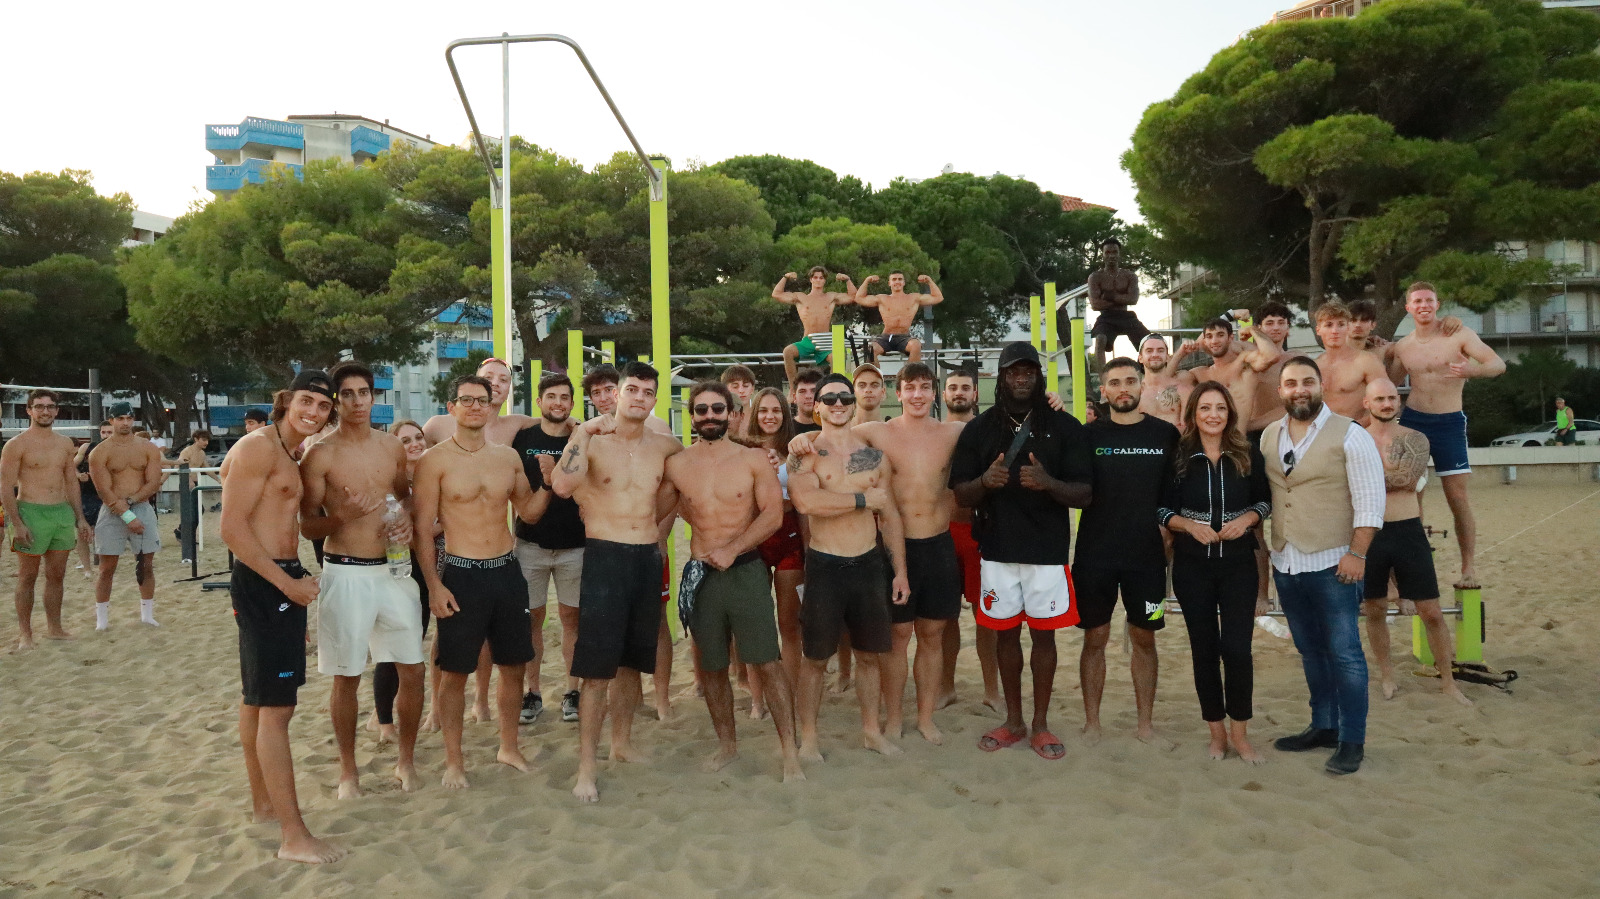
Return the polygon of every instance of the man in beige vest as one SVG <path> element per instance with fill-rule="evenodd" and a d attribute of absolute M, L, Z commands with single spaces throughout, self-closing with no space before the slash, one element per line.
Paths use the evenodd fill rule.
<path fill-rule="evenodd" d="M 1385 489 L 1383 463 L 1371 435 L 1347 417 L 1335 414 L 1323 403 L 1321 371 L 1312 359 L 1298 355 L 1283 363 L 1278 390 L 1288 415 L 1264 428 L 1260 443 L 1272 492 L 1271 557 L 1278 594 L 1303 663 L 1313 720 L 1303 733 L 1275 740 L 1277 750 L 1291 752 L 1338 747 L 1325 769 L 1335 774 L 1355 773 L 1363 760 L 1367 709 L 1367 671 L 1358 628 L 1367 547 L 1383 524 Z"/>

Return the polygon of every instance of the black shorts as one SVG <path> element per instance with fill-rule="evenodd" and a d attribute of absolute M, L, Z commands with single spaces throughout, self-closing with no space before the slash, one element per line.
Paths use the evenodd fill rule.
<path fill-rule="evenodd" d="M 229 589 L 239 633 L 239 650 L 244 705 L 262 707 L 296 706 L 298 689 L 306 681 L 307 608 L 291 601 L 265 578 L 242 562 L 234 562 Z M 298 560 L 279 560 L 275 563 L 288 575 L 297 579 L 308 576 Z"/>
<path fill-rule="evenodd" d="M 663 566 L 657 544 L 627 544 L 589 538 L 585 545 L 580 586 L 579 620 L 570 675 L 585 679 L 613 679 L 621 666 L 646 674 L 654 674 L 658 633 L 661 621 Z"/>
<path fill-rule="evenodd" d="M 1151 332 L 1132 312 L 1125 309 L 1100 312 L 1091 331 L 1091 336 L 1102 338 L 1109 342 L 1113 341 L 1118 334 L 1127 336 L 1136 348 Z"/>
<path fill-rule="evenodd" d="M 84 493 L 81 497 L 81 504 L 85 519 L 92 527 L 97 521 L 104 503 L 97 494 L 91 491 Z"/>
<path fill-rule="evenodd" d="M 1110 624 L 1117 603 L 1119 592 L 1129 625 L 1152 631 L 1164 629 L 1164 602 L 1166 590 L 1165 566 L 1159 560 L 1145 565 L 1126 565 L 1116 566 L 1079 563 L 1073 566 L 1072 573 L 1080 614 L 1079 629 L 1090 630 Z"/>
<path fill-rule="evenodd" d="M 878 346 L 883 353 L 907 353 L 910 339 L 909 334 L 891 334 L 883 333 L 874 338 L 872 342 Z"/>
<path fill-rule="evenodd" d="M 487 560 L 471 559 L 445 554 L 440 580 L 454 597 L 459 610 L 437 621 L 437 649 L 435 662 L 441 670 L 457 674 L 469 674 L 475 671 L 482 647 L 488 641 L 494 665 L 520 665 L 533 661 L 531 618 L 527 600 L 527 587 L 514 553 Z"/>
<path fill-rule="evenodd" d="M 1413 601 L 1438 599 L 1440 595 L 1431 549 L 1420 517 L 1385 523 L 1369 546 L 1365 568 L 1365 599 L 1379 600 L 1387 598 L 1390 574 L 1393 573 L 1401 599 Z"/>
<path fill-rule="evenodd" d="M 944 620 L 958 619 L 961 607 L 963 582 L 961 569 L 952 535 L 948 531 L 930 538 L 906 539 L 906 566 L 910 589 L 909 602 L 901 604 L 890 603 L 891 621 L 896 624 L 912 623 L 916 618 Z"/>
<path fill-rule="evenodd" d="M 881 549 L 876 547 L 856 557 L 843 557 L 807 549 L 805 586 L 800 613 L 804 657 L 816 661 L 826 660 L 836 652 L 843 632 L 848 629 L 853 650 L 869 653 L 886 653 L 892 648 L 890 608 L 891 579 L 889 566 Z"/>

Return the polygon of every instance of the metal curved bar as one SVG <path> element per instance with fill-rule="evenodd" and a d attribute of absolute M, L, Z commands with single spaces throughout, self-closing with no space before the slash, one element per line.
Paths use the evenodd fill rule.
<path fill-rule="evenodd" d="M 553 42 L 566 45 L 574 51 L 624 132 L 650 179 L 652 200 L 660 200 L 662 196 L 662 178 L 639 143 L 581 47 L 571 38 L 557 34 L 514 35 L 504 34 L 494 37 L 466 38 L 454 40 L 447 45 L 446 60 L 473 131 L 473 137 L 480 157 L 486 167 L 493 188 L 498 193 L 502 188 L 453 59 L 453 51 L 459 47 L 468 46 L 520 43 Z"/>

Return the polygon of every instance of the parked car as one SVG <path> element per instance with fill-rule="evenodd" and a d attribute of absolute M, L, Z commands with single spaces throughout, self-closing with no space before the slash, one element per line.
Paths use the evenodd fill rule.
<path fill-rule="evenodd" d="M 242 439 L 242 435 L 224 435 L 213 437 L 208 446 L 206 456 L 208 466 L 212 467 L 219 466 L 227 453 L 238 440 Z"/>
<path fill-rule="evenodd" d="M 1556 422 L 1552 420 L 1526 432 L 1495 438 L 1490 445 L 1495 447 L 1512 446 L 1532 447 L 1553 444 L 1555 440 Z M 1583 444 L 1593 444 L 1600 443 L 1600 421 L 1579 419 L 1575 423 L 1577 428 L 1576 441 Z"/>

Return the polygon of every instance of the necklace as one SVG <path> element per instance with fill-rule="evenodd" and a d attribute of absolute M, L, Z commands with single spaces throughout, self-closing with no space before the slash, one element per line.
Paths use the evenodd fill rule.
<path fill-rule="evenodd" d="M 1013 431 L 1021 427 L 1028 420 L 1031 415 L 1033 410 L 1031 409 L 1023 415 L 1021 419 L 1017 418 L 1008 411 L 1006 414 L 1011 423 Z"/>
<path fill-rule="evenodd" d="M 469 455 L 474 455 L 479 452 L 488 445 L 487 442 L 483 445 L 474 450 L 469 450 L 459 443 L 456 439 L 455 435 L 452 435 L 449 440 L 459 448 L 463 452 Z"/>

